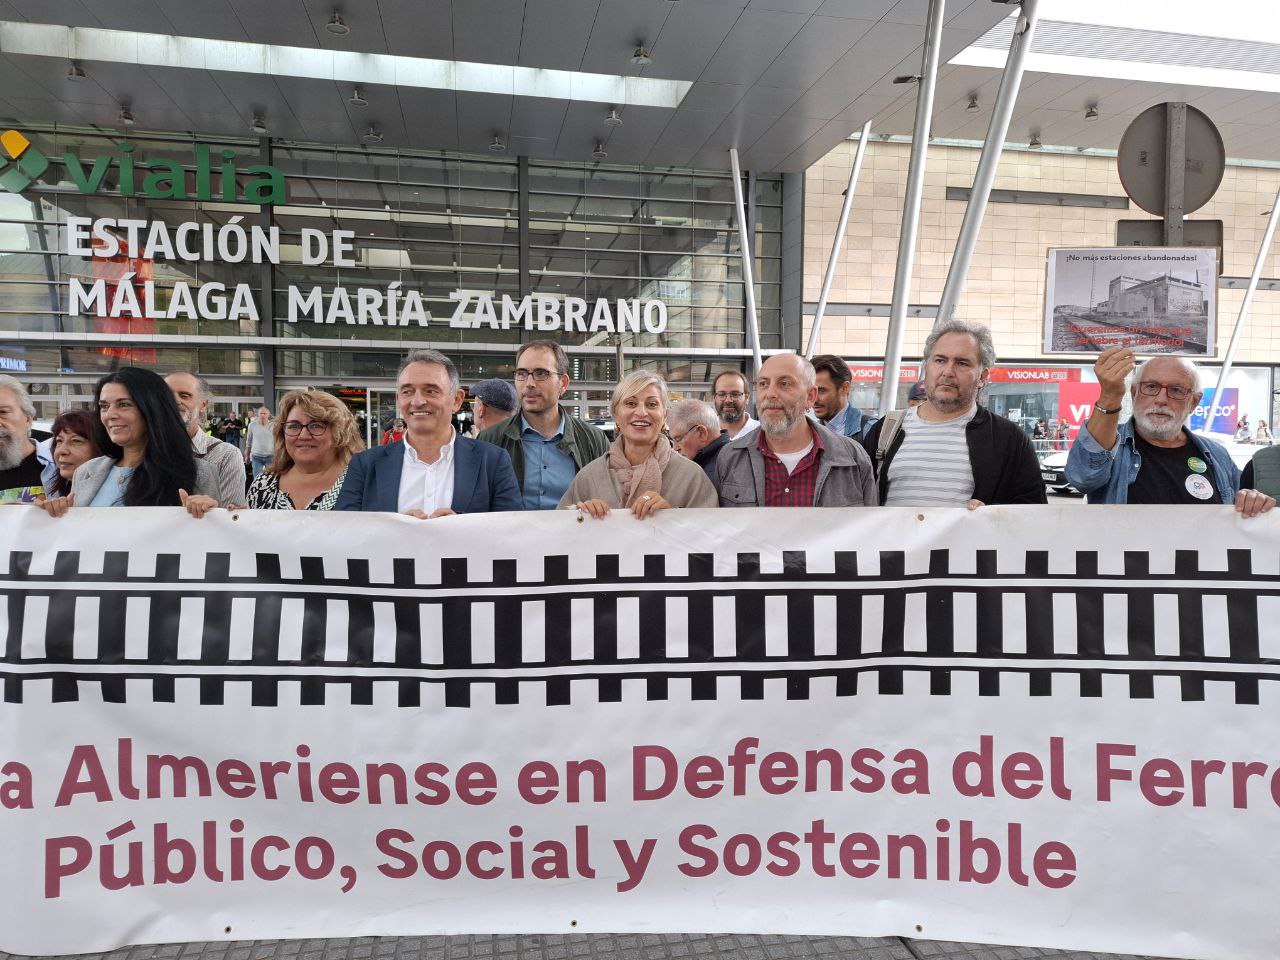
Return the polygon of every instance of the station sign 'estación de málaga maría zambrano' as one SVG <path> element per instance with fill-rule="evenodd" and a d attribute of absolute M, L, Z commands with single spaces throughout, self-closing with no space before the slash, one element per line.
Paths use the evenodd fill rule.
<path fill-rule="evenodd" d="M 62 155 L 63 166 L 72 184 L 83 194 L 99 193 L 113 168 L 120 196 L 164 200 L 239 201 L 263 205 L 283 203 L 286 198 L 285 176 L 275 167 L 257 162 L 241 168 L 234 150 L 222 149 L 216 161 L 208 144 L 194 144 L 194 176 L 172 157 L 135 157 L 136 145 L 122 140 L 115 154 L 102 154 L 87 162 L 71 151 Z M 71 256 L 236 264 L 281 264 L 281 239 L 279 226 L 244 225 L 239 215 L 222 225 L 189 221 L 174 225 L 162 220 L 68 216 L 65 252 Z M 543 293 L 515 297 L 459 289 L 448 296 L 456 304 L 448 322 L 453 328 L 553 332 L 662 334 L 667 328 L 667 305 L 660 299 L 559 297 Z M 159 289 L 155 281 L 126 275 L 117 281 L 69 279 L 68 313 L 73 316 L 259 321 L 260 317 L 251 284 L 189 283 L 180 279 Z M 397 280 L 384 287 L 287 287 L 285 321 L 384 326 L 427 326 L 434 319 L 421 293 Z M 0 134 L 0 186 L 14 194 L 27 190 L 51 168 L 50 160 L 23 133 L 10 129 Z M 296 257 L 303 266 L 356 267 L 355 230 L 302 228 Z"/>

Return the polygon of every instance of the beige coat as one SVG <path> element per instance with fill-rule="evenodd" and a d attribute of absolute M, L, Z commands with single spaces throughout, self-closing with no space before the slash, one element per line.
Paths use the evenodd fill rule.
<path fill-rule="evenodd" d="M 719 502 L 718 494 L 700 466 L 673 452 L 662 476 L 662 496 L 674 507 L 717 507 Z M 623 505 L 620 491 L 613 473 L 608 467 L 608 453 L 586 464 L 577 475 L 560 502 L 560 507 L 571 507 L 579 501 L 601 499 L 612 508 L 621 509 Z"/>

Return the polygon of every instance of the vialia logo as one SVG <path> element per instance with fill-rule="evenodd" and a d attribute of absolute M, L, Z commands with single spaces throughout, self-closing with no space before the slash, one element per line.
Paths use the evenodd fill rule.
<path fill-rule="evenodd" d="M 284 202 L 286 197 L 285 178 L 277 168 L 264 164 L 252 164 L 238 170 L 236 153 L 229 149 L 220 150 L 216 163 L 209 145 L 200 143 L 194 144 L 194 175 L 188 180 L 189 171 L 177 160 L 165 157 L 145 159 L 135 157 L 136 145 L 126 141 L 118 144 L 118 154 L 104 154 L 91 158 L 87 165 L 77 154 L 67 152 L 61 158 L 67 177 L 81 193 L 92 194 L 100 191 L 114 166 L 119 195 L 129 197 L 141 195 L 153 199 L 234 201 L 241 198 L 250 202 L 264 205 Z M 20 131 L 8 130 L 0 134 L 0 187 L 15 193 L 23 192 L 50 167 L 50 161 Z"/>
<path fill-rule="evenodd" d="M 50 164 L 48 158 L 31 144 L 24 135 L 14 130 L 7 130 L 0 134 L 0 186 L 11 192 L 18 193 L 26 189 L 47 170 Z"/>

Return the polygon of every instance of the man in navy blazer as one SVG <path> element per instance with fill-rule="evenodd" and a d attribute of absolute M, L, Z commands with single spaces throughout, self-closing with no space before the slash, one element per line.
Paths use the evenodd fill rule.
<path fill-rule="evenodd" d="M 465 399 L 457 368 L 447 356 L 435 350 L 412 350 L 401 364 L 397 377 L 397 407 L 407 426 L 403 440 L 361 452 L 351 460 L 334 510 L 404 513 L 424 520 L 464 513 L 522 510 L 522 498 L 509 455 L 501 448 L 456 434 L 451 420 Z"/>

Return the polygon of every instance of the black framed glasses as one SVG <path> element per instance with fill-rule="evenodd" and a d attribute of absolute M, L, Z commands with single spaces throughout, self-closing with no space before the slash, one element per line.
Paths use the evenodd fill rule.
<path fill-rule="evenodd" d="M 536 382 L 543 382 L 557 375 L 556 371 L 540 368 L 529 370 L 522 368 L 518 368 L 514 374 L 514 380 L 523 382 L 532 379 Z"/>
<path fill-rule="evenodd" d="M 714 393 L 714 398 L 721 400 L 730 399 L 735 400 L 739 400 L 745 397 L 746 393 L 743 391 L 718 391 Z"/>
<path fill-rule="evenodd" d="M 313 420 L 306 423 L 294 420 L 284 422 L 283 429 L 286 436 L 295 437 L 300 436 L 304 430 L 312 437 L 318 437 L 326 433 L 331 426 L 328 422 L 320 420 Z"/>

